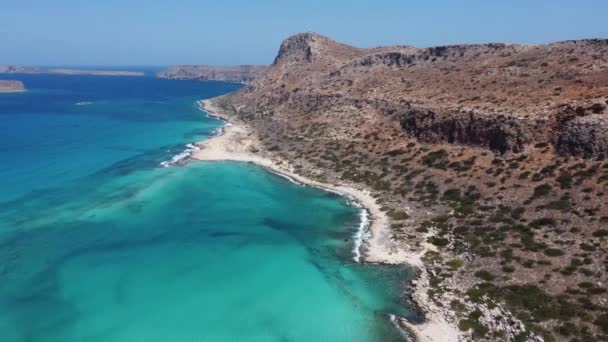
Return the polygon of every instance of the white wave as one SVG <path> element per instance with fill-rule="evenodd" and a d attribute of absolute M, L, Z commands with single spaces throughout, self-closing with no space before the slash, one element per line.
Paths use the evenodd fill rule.
<path fill-rule="evenodd" d="M 365 240 L 369 238 L 369 227 L 370 223 L 368 210 L 364 208 L 357 202 L 353 202 L 354 205 L 360 208 L 360 214 L 359 212 L 360 221 L 359 226 L 357 230 L 354 235 L 353 260 L 357 263 L 361 262 L 362 251 L 362 247 Z"/>
<path fill-rule="evenodd" d="M 160 163 L 160 166 L 165 167 L 170 167 L 176 165 L 181 162 L 185 162 L 193 153 L 200 150 L 200 147 L 197 146 L 193 144 L 187 144 L 185 150 L 173 156 L 170 160 L 164 161 Z"/>
<path fill-rule="evenodd" d="M 409 332 L 405 330 L 398 324 L 397 320 L 397 316 L 393 314 L 388 314 L 389 318 L 389 320 L 397 329 L 405 339 L 408 342 L 412 342 L 416 341 L 412 337 Z"/>
<path fill-rule="evenodd" d="M 83 101 L 75 103 L 75 105 L 80 106 L 90 105 L 94 103 L 93 102 L 87 101 Z"/>
<path fill-rule="evenodd" d="M 302 186 L 306 186 L 306 184 L 304 184 L 287 175 L 280 172 L 275 171 L 271 169 L 266 169 L 273 173 L 279 176 L 284 178 L 294 184 Z"/>

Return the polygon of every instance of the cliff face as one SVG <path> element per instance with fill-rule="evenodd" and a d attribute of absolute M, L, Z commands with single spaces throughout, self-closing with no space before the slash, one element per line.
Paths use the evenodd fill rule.
<path fill-rule="evenodd" d="M 248 65 L 221 67 L 205 65 L 176 65 L 178 66 L 173 66 L 166 70 L 157 73 L 157 77 L 171 79 L 185 79 L 208 80 L 239 82 L 249 82 L 267 70 L 268 66 L 254 65 Z"/>
<path fill-rule="evenodd" d="M 23 83 L 21 81 L 9 80 L 0 80 L 0 93 L 13 92 L 18 92 L 25 91 L 25 87 Z"/>
<path fill-rule="evenodd" d="M 367 104 L 360 115 L 382 117 L 382 113 L 390 113 L 408 135 L 429 143 L 445 142 L 483 147 L 502 153 L 524 151 L 530 144 L 549 143 L 560 153 L 592 158 L 608 158 L 606 129 L 608 94 L 608 40 L 590 40 L 570 41 L 534 46 L 503 44 L 462 45 L 421 48 L 400 46 L 365 49 L 350 47 L 314 33 L 303 33 L 288 38 L 282 43 L 275 61 L 268 71 L 258 77 L 247 87 L 230 97 L 232 102 L 244 106 L 241 110 L 258 113 L 272 112 L 284 116 L 304 111 L 325 111 L 324 120 L 332 121 L 331 113 L 348 110 L 359 101 Z M 336 125 L 354 125 L 353 130 L 365 130 L 358 121 L 348 122 L 341 119 Z"/>

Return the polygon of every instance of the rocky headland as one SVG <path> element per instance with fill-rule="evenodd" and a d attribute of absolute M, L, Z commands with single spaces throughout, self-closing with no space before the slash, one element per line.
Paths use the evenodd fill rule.
<path fill-rule="evenodd" d="M 166 70 L 157 73 L 157 77 L 162 78 L 188 80 L 186 79 L 199 80 L 209 80 L 247 83 L 263 73 L 268 69 L 268 66 L 258 65 L 223 66 L 198 65 L 178 65 L 170 67 Z"/>
<path fill-rule="evenodd" d="M 26 90 L 24 85 L 23 82 L 14 80 L 0 80 L 0 93 L 18 92 L 22 92 Z"/>
<path fill-rule="evenodd" d="M 252 153 L 276 161 L 295 174 L 323 184 L 360 189 L 373 198 L 386 218 L 381 238 L 392 255 L 420 255 L 419 278 L 409 286 L 411 296 L 426 314 L 429 322 L 418 327 L 398 318 L 396 322 L 424 341 L 445 341 L 433 331 L 448 325 L 459 331 L 459 341 L 608 341 L 608 207 L 606 203 L 608 183 L 608 39 L 565 41 L 542 45 L 490 44 L 458 45 L 423 48 L 404 46 L 354 48 L 314 33 L 302 33 L 285 39 L 271 67 L 237 92 L 213 100 L 211 105 L 235 126 L 246 127 L 246 141 L 255 142 Z M 392 262 L 391 258 L 382 259 L 369 248 L 362 259 L 371 262 Z M 373 247 L 379 238 L 373 231 L 367 247 Z"/>

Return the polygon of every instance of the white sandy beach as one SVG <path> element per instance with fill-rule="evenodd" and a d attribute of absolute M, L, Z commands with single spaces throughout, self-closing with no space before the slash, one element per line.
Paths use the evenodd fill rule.
<path fill-rule="evenodd" d="M 192 153 L 192 159 L 204 161 L 227 161 L 250 162 L 266 168 L 271 171 L 287 176 L 300 183 L 339 193 L 351 197 L 365 208 L 370 213 L 370 221 L 368 238 L 364 242 L 364 250 L 362 258 L 365 262 L 395 264 L 406 264 L 423 270 L 421 257 L 429 247 L 426 243 L 423 249 L 414 253 L 408 252 L 399 247 L 390 237 L 389 219 L 368 191 L 340 184 L 327 184 L 318 182 L 296 174 L 287 162 L 279 159 L 266 157 L 260 153 L 261 149 L 255 135 L 247 126 L 239 123 L 231 122 L 223 128 L 222 134 L 195 144 L 201 149 Z M 404 320 L 398 321 L 415 335 L 417 341 L 440 342 L 458 342 L 459 332 L 455 326 L 447 322 L 443 316 L 426 297 L 428 282 L 426 272 L 422 271 L 416 285 L 416 291 L 412 294 L 414 298 L 425 311 L 427 321 L 419 325 L 410 324 Z M 228 121 L 228 117 L 224 115 L 208 100 L 199 101 L 201 108 L 212 116 Z"/>

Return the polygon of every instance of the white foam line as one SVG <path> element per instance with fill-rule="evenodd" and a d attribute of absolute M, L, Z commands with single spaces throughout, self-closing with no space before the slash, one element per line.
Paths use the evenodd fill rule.
<path fill-rule="evenodd" d="M 170 160 L 164 161 L 160 163 L 160 166 L 165 167 L 170 167 L 175 165 L 181 161 L 186 159 L 190 157 L 193 153 L 200 150 L 201 149 L 197 146 L 192 144 L 187 144 L 185 150 L 173 156 Z"/>
<path fill-rule="evenodd" d="M 398 324 L 397 320 L 397 316 L 393 314 L 388 314 L 390 322 L 393 324 L 405 339 L 408 342 L 413 342 L 415 341 L 412 337 L 409 332 L 405 330 Z"/>
<path fill-rule="evenodd" d="M 369 238 L 369 227 L 370 223 L 369 218 L 369 211 L 356 202 L 356 206 L 360 208 L 360 214 L 359 212 L 360 221 L 359 226 L 357 230 L 354 235 L 353 260 L 357 263 L 361 262 L 362 251 L 362 247 L 365 240 Z"/>

